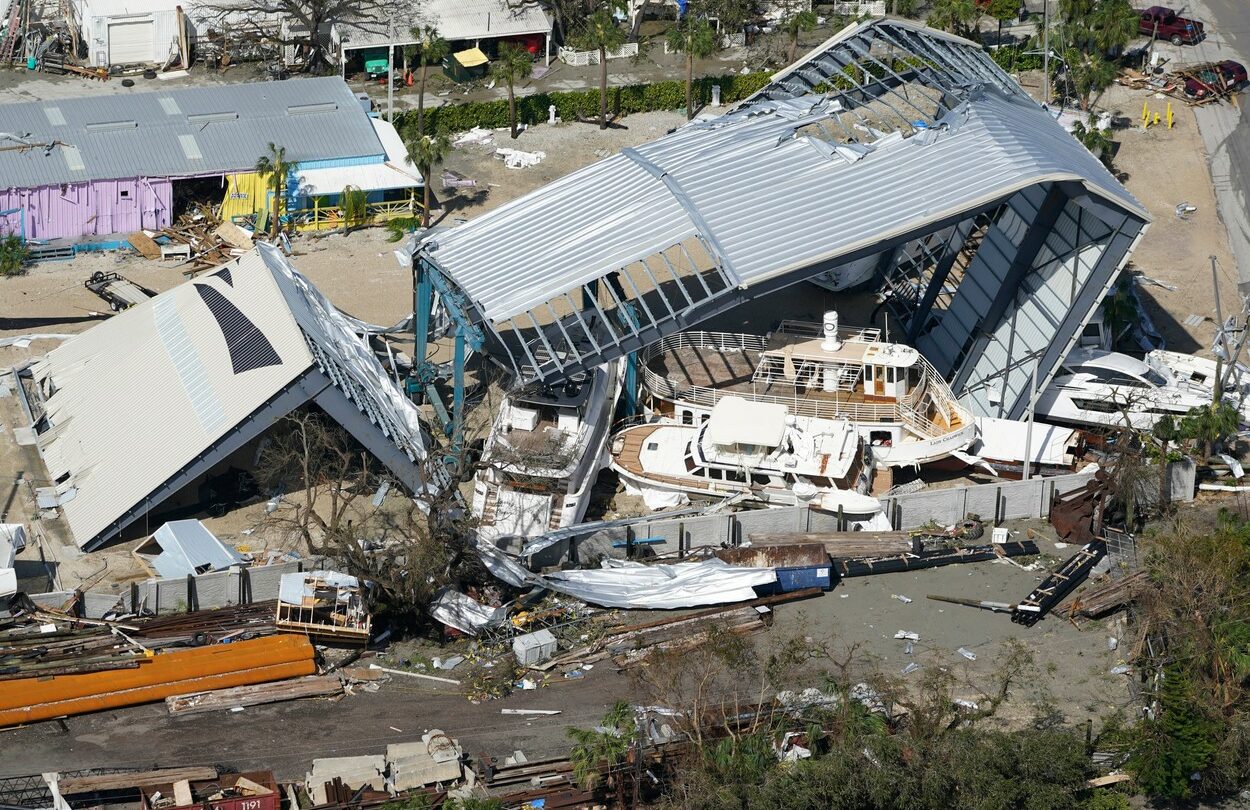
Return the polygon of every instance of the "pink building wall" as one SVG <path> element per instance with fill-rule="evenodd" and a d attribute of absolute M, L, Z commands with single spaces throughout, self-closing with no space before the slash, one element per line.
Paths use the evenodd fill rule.
<path fill-rule="evenodd" d="M 0 189 L 0 211 L 17 208 L 25 211 L 25 235 L 27 239 L 46 240 L 58 239 L 81 240 L 85 237 L 128 233 L 143 229 L 159 229 L 170 225 L 172 202 L 172 182 L 165 178 L 108 180 L 60 186 L 48 186 L 32 189 Z M 0 234 L 18 233 L 21 226 L 19 214 L 13 213 L 0 218 Z"/>

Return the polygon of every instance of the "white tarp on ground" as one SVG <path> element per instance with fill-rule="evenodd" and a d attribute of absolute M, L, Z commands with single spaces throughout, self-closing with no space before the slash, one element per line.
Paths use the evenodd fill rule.
<path fill-rule="evenodd" d="M 436 595 L 429 607 L 429 614 L 437 620 L 470 635 L 477 635 L 481 630 L 501 623 L 507 615 L 507 607 L 492 608 L 451 587 L 443 587 Z"/>
<path fill-rule="evenodd" d="M 776 583 L 775 569 L 731 566 L 716 558 L 699 562 L 647 565 L 636 562 L 607 559 L 601 569 L 565 571 L 552 574 L 544 578 L 552 588 L 590 603 L 611 607 L 635 609 L 671 609 L 745 601 L 757 597 L 753 587 Z"/>
<path fill-rule="evenodd" d="M 604 561 L 604 568 L 560 572 L 544 576 L 531 573 L 509 556 L 486 543 L 478 543 L 478 551 L 483 563 L 492 574 L 515 587 L 529 584 L 547 588 L 604 607 L 631 609 L 675 609 L 746 601 L 757 597 L 753 587 L 777 582 L 775 569 L 731 566 L 717 559 L 696 562 L 653 565 L 609 559 Z"/>

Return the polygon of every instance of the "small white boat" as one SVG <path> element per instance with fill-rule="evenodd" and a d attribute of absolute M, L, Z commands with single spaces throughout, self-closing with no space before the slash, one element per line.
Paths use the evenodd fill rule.
<path fill-rule="evenodd" d="M 870 446 L 876 467 L 915 466 L 941 460 L 967 449 L 976 438 L 976 425 L 971 413 L 959 403 L 947 383 L 914 347 L 884 341 L 875 328 L 839 328 L 837 314 L 829 312 L 823 324 L 783 321 L 777 330 L 765 336 L 688 331 L 665 339 L 644 351 L 641 358 L 646 411 L 654 416 L 688 425 L 700 424 L 722 399 L 729 396 L 786 406 L 793 416 L 848 421 Z"/>
<path fill-rule="evenodd" d="M 552 385 L 530 386 L 505 396 L 483 452 L 483 464 L 474 481 L 473 514 L 478 520 L 478 534 L 487 538 L 509 535 L 530 536 L 580 523 L 586 513 L 590 490 L 598 473 L 606 465 L 606 443 L 624 368 L 624 359 Z"/>
<path fill-rule="evenodd" d="M 829 420 L 790 415 L 784 404 L 754 402 L 733 396 L 720 399 L 703 425 L 686 425 L 658 422 L 629 427 L 613 436 L 609 464 L 625 482 L 628 490 L 642 494 L 652 508 L 671 505 L 686 498 L 720 499 L 737 496 L 771 505 L 792 505 L 818 501 L 828 494 L 848 512 L 871 515 L 881 507 L 877 501 L 864 495 L 869 485 L 864 443 L 848 420 Z"/>

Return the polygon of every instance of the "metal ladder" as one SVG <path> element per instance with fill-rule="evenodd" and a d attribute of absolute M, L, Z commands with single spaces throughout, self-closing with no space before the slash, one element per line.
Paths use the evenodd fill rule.
<path fill-rule="evenodd" d="M 4 39 L 0 43 L 0 64 L 7 64 L 12 61 L 18 38 L 18 24 L 24 0 L 9 0 L 8 15 Z"/>

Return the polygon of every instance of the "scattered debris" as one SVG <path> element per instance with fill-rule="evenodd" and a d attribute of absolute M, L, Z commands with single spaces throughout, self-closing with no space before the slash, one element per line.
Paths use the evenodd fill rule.
<path fill-rule="evenodd" d="M 1078 617 L 1094 619 L 1100 618 L 1128 605 L 1147 584 L 1148 577 L 1145 571 L 1136 571 L 1079 594 L 1067 605 L 1056 611 L 1067 618 Z"/>
<path fill-rule="evenodd" d="M 521 169 L 528 168 L 536 165 L 546 158 L 546 153 L 541 151 L 529 152 L 500 147 L 496 149 L 495 156 L 504 160 L 506 168 Z"/>
<path fill-rule="evenodd" d="M 970 661 L 978 660 L 976 654 L 969 650 L 965 647 L 960 647 L 957 651 L 960 655 Z"/>
<path fill-rule="evenodd" d="M 314 571 L 283 574 L 280 583 L 275 623 L 279 628 L 308 634 L 315 637 L 334 638 L 366 643 L 370 635 L 371 617 L 365 607 L 363 585 L 356 577 L 332 571 Z"/>

